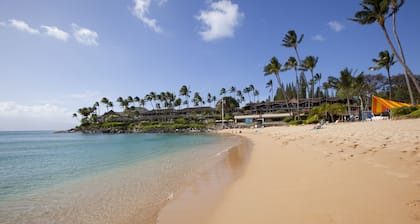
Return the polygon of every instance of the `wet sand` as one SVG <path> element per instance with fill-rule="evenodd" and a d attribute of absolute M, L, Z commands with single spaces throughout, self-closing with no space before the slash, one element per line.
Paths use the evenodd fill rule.
<path fill-rule="evenodd" d="M 193 202 L 181 203 L 175 215 L 179 217 L 191 217 L 196 220 L 180 222 L 173 219 L 171 223 L 196 223 L 225 224 L 238 223 L 244 224 L 263 223 L 408 223 L 420 223 L 420 119 L 414 120 L 384 121 L 330 124 L 314 130 L 312 125 L 293 127 L 278 127 L 242 130 L 242 133 L 234 132 L 249 139 L 253 146 L 253 151 L 242 175 L 232 184 L 218 194 L 219 198 L 212 209 L 198 219 L 191 215 L 203 210 L 199 207 L 187 207 L 188 203 L 193 204 Z M 196 197 L 204 205 L 208 199 Z M 232 129 L 225 132 L 231 133 Z"/>

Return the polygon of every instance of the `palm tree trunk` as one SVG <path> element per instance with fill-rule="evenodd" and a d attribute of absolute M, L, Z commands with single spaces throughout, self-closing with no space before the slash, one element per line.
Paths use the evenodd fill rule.
<path fill-rule="evenodd" d="M 405 77 L 408 90 L 410 98 L 411 104 L 414 105 L 415 103 L 412 90 L 411 87 L 410 82 L 408 78 L 409 69 L 400 56 L 397 52 L 394 46 L 391 41 L 388 33 L 386 29 L 385 25 L 381 24 L 381 27 L 383 31 L 386 38 L 386 40 L 392 51 L 395 55 L 396 56 L 398 61 L 400 62 L 404 69 L 405 73 Z"/>
<path fill-rule="evenodd" d="M 404 52 L 400 41 L 399 36 L 397 32 L 396 23 L 396 13 L 393 13 L 393 34 L 398 46 L 400 53 L 401 58 L 404 64 L 408 69 L 408 67 L 406 63 Z M 420 87 L 417 80 L 410 69 L 407 70 L 409 71 L 408 75 L 411 79 L 415 85 L 417 92 L 420 93 Z"/>
<path fill-rule="evenodd" d="M 393 99 L 392 98 L 392 86 L 390 73 L 389 68 L 387 68 L 387 72 L 389 85 L 389 100 Z"/>
<path fill-rule="evenodd" d="M 278 82 L 279 86 L 279 89 L 280 87 L 283 93 L 286 105 L 287 111 L 290 113 L 288 114 L 292 114 L 290 112 L 287 98 L 286 93 L 282 85 L 281 86 L 281 81 L 279 76 L 280 75 L 276 74 L 276 78 Z"/>
<path fill-rule="evenodd" d="M 299 105 L 299 93 L 300 89 L 299 84 L 299 80 L 297 71 L 295 68 L 296 82 L 296 86 L 297 90 L 296 88 L 297 102 L 297 110 L 298 120 L 300 120 Z"/>
<path fill-rule="evenodd" d="M 315 85 L 314 80 L 313 71 L 311 71 L 312 82 L 311 85 L 311 97 L 310 106 L 313 106 L 314 90 L 314 83 Z"/>
<path fill-rule="evenodd" d="M 347 100 L 348 112 L 349 118 L 351 114 L 351 110 L 349 96 L 346 96 Z"/>

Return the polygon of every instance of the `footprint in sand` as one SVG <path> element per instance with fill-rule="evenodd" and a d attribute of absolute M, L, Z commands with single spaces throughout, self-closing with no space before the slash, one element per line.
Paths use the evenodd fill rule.
<path fill-rule="evenodd" d="M 413 200 L 409 202 L 408 201 L 407 206 L 412 207 L 419 207 L 420 205 L 420 200 Z"/>

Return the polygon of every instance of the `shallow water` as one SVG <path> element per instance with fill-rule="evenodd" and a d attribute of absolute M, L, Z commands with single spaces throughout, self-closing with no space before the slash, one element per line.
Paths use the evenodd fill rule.
<path fill-rule="evenodd" d="M 153 223 L 160 208 L 171 198 L 192 181 L 197 175 L 222 159 L 221 153 L 239 142 L 238 138 L 207 135 L 159 135 L 155 134 L 127 135 L 93 135 L 71 134 L 53 134 L 49 132 L 0 132 L 0 223 Z"/>

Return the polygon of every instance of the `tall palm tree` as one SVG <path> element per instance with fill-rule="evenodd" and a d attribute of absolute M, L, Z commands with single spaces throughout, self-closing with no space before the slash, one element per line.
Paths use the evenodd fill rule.
<path fill-rule="evenodd" d="M 302 63 L 297 49 L 298 44 L 300 44 L 303 39 L 304 35 L 302 34 L 298 39 L 298 36 L 294 30 L 289 30 L 285 35 L 285 36 L 282 41 L 283 43 L 282 45 L 289 48 L 292 47 L 295 51 L 296 55 L 298 59 L 298 64 Z"/>
<path fill-rule="evenodd" d="M 212 102 L 212 97 L 211 93 L 208 93 L 207 96 L 207 103 L 210 105 Z"/>
<path fill-rule="evenodd" d="M 317 64 L 319 58 L 314 56 L 307 56 L 304 60 L 301 65 L 301 68 L 304 70 L 308 70 L 310 71 L 312 80 L 314 80 L 314 76 L 313 71 Z M 314 81 L 312 81 L 311 84 L 311 102 L 312 104 L 314 93 Z"/>
<path fill-rule="evenodd" d="M 180 107 L 178 108 L 179 110 L 182 104 L 182 99 L 181 98 L 177 98 L 174 103 L 174 107 L 178 107 L 176 106 Z"/>
<path fill-rule="evenodd" d="M 380 52 L 379 51 L 379 56 L 376 60 L 376 58 L 373 58 L 372 60 L 376 65 L 369 68 L 369 70 L 373 70 L 371 71 L 378 70 L 384 68 L 386 69 L 388 78 L 389 90 L 389 99 L 391 99 L 392 95 L 392 87 L 390 71 L 391 66 L 395 64 L 397 62 L 395 61 L 394 60 L 394 54 L 392 54 L 390 55 L 389 51 L 385 50 Z"/>
<path fill-rule="evenodd" d="M 362 25 L 372 24 L 377 22 L 381 28 L 385 36 L 385 38 L 393 53 L 401 64 L 405 72 L 405 77 L 410 97 L 411 104 L 415 104 L 413 93 L 411 89 L 409 77 L 412 80 L 418 92 L 420 93 L 420 86 L 413 73 L 404 60 L 403 61 L 402 55 L 399 55 L 396 50 L 394 45 L 391 40 L 386 27 L 385 24 L 386 19 L 390 16 L 389 14 L 390 4 L 392 4 L 392 10 L 391 14 L 396 21 L 396 14 L 399 9 L 402 6 L 403 2 L 402 0 L 400 5 L 397 0 L 364 0 L 359 4 L 362 6 L 363 10 L 356 12 L 354 16 L 356 18 L 351 18 L 350 20 L 357 22 Z M 394 31 L 396 34 L 396 28 L 394 24 Z M 400 39 L 398 37 L 397 41 Z"/>
<path fill-rule="evenodd" d="M 192 101 L 196 107 L 200 105 L 199 104 L 203 102 L 202 98 L 198 92 L 195 92 Z"/>
<path fill-rule="evenodd" d="M 321 84 L 322 74 L 320 73 L 316 73 L 314 76 L 314 81 L 317 82 L 318 82 L 318 88 L 316 92 L 318 95 L 318 90 L 321 91 Z"/>
<path fill-rule="evenodd" d="M 254 102 L 256 102 L 260 101 L 259 100 L 259 95 L 260 95 L 259 91 L 255 89 L 253 92 L 254 100 Z M 255 99 L 255 97 L 257 97 L 257 101 Z"/>
<path fill-rule="evenodd" d="M 99 102 L 95 102 L 93 106 L 95 113 L 100 114 L 99 106 L 100 106 Z"/>
<path fill-rule="evenodd" d="M 185 85 L 183 85 L 180 90 L 179 92 L 180 96 L 184 96 L 184 104 L 188 105 L 187 106 L 188 109 L 189 105 L 189 99 L 191 91 L 190 88 Z"/>
<path fill-rule="evenodd" d="M 244 102 L 245 98 L 244 100 L 243 94 L 241 90 L 237 90 L 236 94 L 237 98 L 237 101 L 240 103 Z"/>
<path fill-rule="evenodd" d="M 141 107 L 140 102 L 140 98 L 137 96 L 136 95 L 133 99 L 133 101 L 139 103 L 139 107 Z"/>
<path fill-rule="evenodd" d="M 298 63 L 294 57 L 289 57 L 288 61 L 285 64 L 285 70 L 292 69 L 295 71 L 296 81 L 296 90 L 297 108 L 298 120 L 300 120 L 299 109 L 299 95 L 300 89 L 298 73 Z"/>
<path fill-rule="evenodd" d="M 236 90 L 236 87 L 235 86 L 231 86 L 229 90 L 229 92 L 231 95 L 232 98 L 234 93 L 235 95 Z"/>
<path fill-rule="evenodd" d="M 264 68 L 264 74 L 265 76 L 274 74 L 278 82 L 279 86 L 279 87 L 283 93 L 286 105 L 287 111 L 290 112 L 289 109 L 288 102 L 287 98 L 286 93 L 281 82 L 280 76 L 279 74 L 281 70 L 282 65 L 281 65 L 276 57 L 272 57 L 269 64 L 267 64 Z"/>
<path fill-rule="evenodd" d="M 109 105 L 108 107 L 109 99 L 105 97 L 103 97 L 100 102 L 106 106 L 107 112 L 109 111 Z"/>
<path fill-rule="evenodd" d="M 251 103 L 250 93 L 251 91 L 249 87 L 250 86 L 246 87 L 245 87 L 242 92 L 248 94 L 249 103 L 250 101 Z"/>
<path fill-rule="evenodd" d="M 132 102 L 133 104 L 134 100 L 132 96 L 128 96 L 126 100 L 127 100 L 128 104 L 127 108 L 128 107 L 129 107 Z"/>
<path fill-rule="evenodd" d="M 107 107 L 111 108 L 112 109 L 113 109 L 113 105 L 114 106 L 112 101 L 109 101 L 107 105 Z"/>
<path fill-rule="evenodd" d="M 350 104 L 350 97 L 352 96 L 354 79 L 352 75 L 352 70 L 347 68 L 343 69 L 345 70 L 340 71 L 340 77 L 338 78 L 330 76 L 328 79 L 329 85 L 333 88 L 337 90 L 337 95 L 341 96 L 347 100 L 348 114 L 350 115 L 351 111 Z"/>
<path fill-rule="evenodd" d="M 226 91 L 226 89 L 225 88 L 221 88 L 219 96 L 220 94 L 222 97 L 222 94 L 224 98 L 225 97 Z"/>
<path fill-rule="evenodd" d="M 275 101 L 273 99 L 273 83 L 271 78 L 266 84 L 266 88 L 269 88 L 270 97 L 271 101 Z"/>

